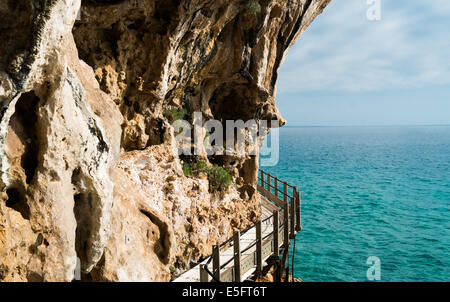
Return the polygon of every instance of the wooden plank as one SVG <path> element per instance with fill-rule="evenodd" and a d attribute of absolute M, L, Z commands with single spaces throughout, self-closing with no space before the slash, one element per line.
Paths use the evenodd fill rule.
<path fill-rule="evenodd" d="M 254 260 L 255 258 L 254 253 L 251 253 L 251 254 L 244 257 L 243 258 L 241 261 L 241 269 L 242 275 L 243 275 L 255 266 L 255 262 Z"/>
<path fill-rule="evenodd" d="M 221 276 L 220 281 L 223 282 L 233 282 L 234 278 L 234 267 L 230 267 L 221 273 Z"/>
<path fill-rule="evenodd" d="M 273 243 L 274 251 L 274 255 L 277 257 L 279 257 L 279 211 L 274 211 L 273 215 L 273 239 L 274 245 Z"/>
<path fill-rule="evenodd" d="M 264 259 L 273 254 L 272 249 L 272 244 L 273 242 L 270 238 L 269 240 L 265 240 L 262 244 L 262 259 Z"/>
<path fill-rule="evenodd" d="M 279 207 L 283 207 L 284 203 L 283 201 L 274 194 L 273 193 L 268 191 L 260 186 L 257 186 L 259 193 L 274 203 Z"/>
<path fill-rule="evenodd" d="M 237 282 L 242 282 L 241 277 L 241 260 L 240 241 L 240 232 L 236 232 L 233 237 L 234 255 L 234 281 Z"/>
<path fill-rule="evenodd" d="M 246 255 L 241 255 L 241 277 L 247 274 L 251 270 L 256 268 L 256 262 L 257 256 L 255 250 L 254 252 Z M 221 273 L 221 282 L 233 282 L 235 273 L 234 274 L 235 269 L 233 265 L 233 267 L 228 268 Z M 262 246 L 262 251 L 263 251 L 262 255 L 263 259 L 267 257 L 271 254 L 271 240 L 266 240 Z"/>
<path fill-rule="evenodd" d="M 263 216 L 261 217 L 267 217 L 273 214 L 274 211 L 276 211 L 280 210 L 279 206 L 276 205 L 264 196 L 261 194 L 260 193 L 261 200 L 262 214 Z"/>
<path fill-rule="evenodd" d="M 262 234 L 261 221 L 259 221 L 255 224 L 256 228 L 256 274 L 259 275 L 262 273 L 262 247 Z"/>
<path fill-rule="evenodd" d="M 220 252 L 219 245 L 215 245 L 213 249 L 213 273 L 215 277 L 219 282 L 220 280 Z"/>

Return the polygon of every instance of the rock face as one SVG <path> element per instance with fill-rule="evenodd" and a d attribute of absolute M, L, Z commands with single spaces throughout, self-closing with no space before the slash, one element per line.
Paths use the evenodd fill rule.
<path fill-rule="evenodd" d="M 167 281 L 188 267 L 190 263 L 208 255 L 213 245 L 225 241 L 235 230 L 244 228 L 260 217 L 259 202 L 255 189 L 258 167 L 257 155 L 203 157 L 205 162 L 222 166 L 233 176 L 233 185 L 225 192 L 211 192 L 206 175 L 188 177 L 184 175 L 173 129 L 165 112 L 183 108 L 191 119 L 193 112 L 202 112 L 204 119 L 231 120 L 267 119 L 283 121 L 274 103 L 277 71 L 288 49 L 330 0 L 203 0 L 85 0 L 1 0 L 0 5 L 0 36 L 3 41 L 0 54 L 0 281 L 69 281 L 74 279 L 79 258 L 82 279 L 88 281 Z"/>

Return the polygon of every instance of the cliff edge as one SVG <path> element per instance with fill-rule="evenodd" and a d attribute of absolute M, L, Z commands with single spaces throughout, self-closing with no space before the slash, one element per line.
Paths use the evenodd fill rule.
<path fill-rule="evenodd" d="M 181 112 L 190 119 L 193 112 L 201 112 L 205 119 L 228 120 L 262 119 L 283 121 L 275 105 L 277 72 L 288 50 L 306 28 L 331 0 L 68 0 L 2 0 L 0 4 L 0 35 L 2 43 L 0 54 L 0 281 L 70 281 L 74 279 L 78 263 L 83 281 L 167 281 L 189 267 L 190 263 L 210 254 L 213 245 L 225 241 L 236 230 L 245 228 L 260 217 L 259 200 L 256 190 L 258 156 L 246 154 L 242 156 L 200 156 L 205 163 L 226 169 L 234 183 L 221 193 L 213 191 L 208 176 L 201 172 L 197 177 L 186 177 L 182 164 L 190 159 L 179 157 L 169 112 Z"/>

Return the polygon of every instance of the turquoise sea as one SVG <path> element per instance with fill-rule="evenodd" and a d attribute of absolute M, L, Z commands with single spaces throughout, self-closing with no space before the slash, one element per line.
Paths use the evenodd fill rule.
<path fill-rule="evenodd" d="M 307 281 L 367 281 L 366 272 L 369 267 L 366 263 L 367 257 L 376 256 L 381 260 L 381 281 L 450 281 L 450 126 L 401 126 L 395 127 L 315 127 L 281 128 L 280 133 L 280 160 L 277 166 L 261 168 L 299 187 L 302 195 L 302 219 L 303 231 L 297 236 L 294 266 L 295 276 Z"/>

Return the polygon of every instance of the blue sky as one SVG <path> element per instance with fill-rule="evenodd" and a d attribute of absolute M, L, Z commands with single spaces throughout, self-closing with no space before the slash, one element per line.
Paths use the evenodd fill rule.
<path fill-rule="evenodd" d="M 288 125 L 391 125 L 450 124 L 450 0 L 381 0 L 381 21 L 368 21 L 366 13 L 370 6 L 366 0 L 332 0 L 331 4 L 324 11 L 303 34 L 288 54 L 279 72 L 276 102 L 284 118 L 288 121 Z"/>

